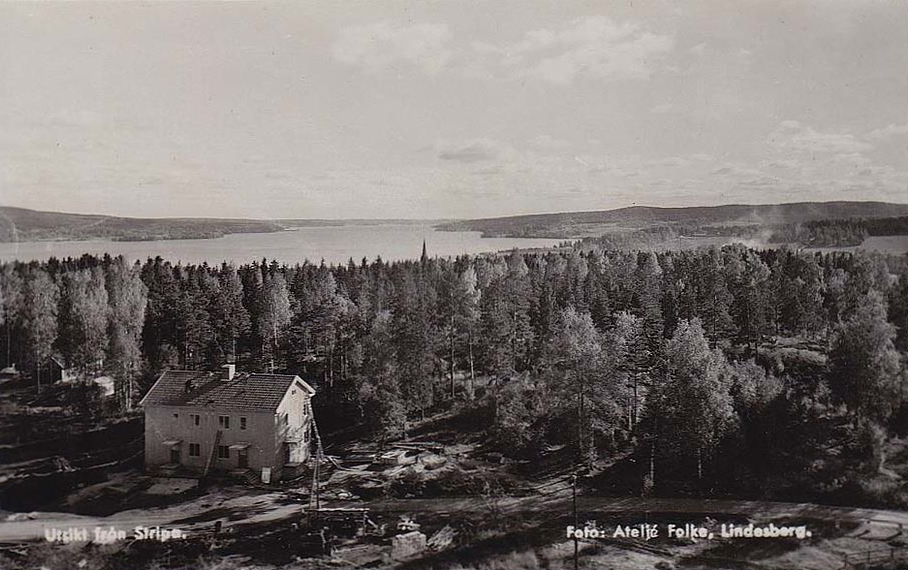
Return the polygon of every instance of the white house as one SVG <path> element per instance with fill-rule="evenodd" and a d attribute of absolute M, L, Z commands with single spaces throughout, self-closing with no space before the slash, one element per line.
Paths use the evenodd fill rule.
<path fill-rule="evenodd" d="M 309 457 L 311 417 L 310 399 L 316 391 L 296 375 L 236 373 L 234 364 L 223 366 L 221 372 L 174 370 L 164 372 L 141 401 L 145 416 L 145 465 L 150 470 L 178 473 L 205 475 L 212 470 L 230 471 L 251 470 L 264 479 L 286 479 L 297 475 Z"/>

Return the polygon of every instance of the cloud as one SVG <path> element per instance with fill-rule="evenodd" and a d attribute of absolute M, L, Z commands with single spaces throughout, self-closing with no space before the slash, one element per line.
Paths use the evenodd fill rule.
<path fill-rule="evenodd" d="M 788 159 L 780 159 L 776 160 L 772 160 L 764 161 L 762 165 L 770 168 L 783 169 L 789 170 L 787 169 L 795 170 L 801 168 L 801 164 L 799 161 Z"/>
<path fill-rule="evenodd" d="M 55 127 L 75 127 L 79 128 L 94 127 L 100 126 L 104 123 L 106 118 L 98 113 L 84 109 L 72 110 L 62 110 L 50 115 L 46 119 L 45 125 Z"/>
<path fill-rule="evenodd" d="M 694 46 L 689 50 L 691 54 L 699 57 L 704 55 L 706 51 L 707 47 L 707 43 L 701 43 Z"/>
<path fill-rule="evenodd" d="M 891 124 L 885 127 L 871 131 L 867 136 L 868 139 L 880 140 L 902 135 L 908 135 L 908 124 L 901 125 Z"/>
<path fill-rule="evenodd" d="M 521 40 L 512 44 L 497 45 L 474 41 L 473 48 L 476 53 L 497 56 L 497 65 L 514 70 L 512 76 L 518 78 L 534 78 L 550 83 L 566 85 L 579 78 L 601 80 L 648 79 L 664 55 L 673 50 L 673 37 L 651 33 L 630 22 L 619 24 L 604 16 L 594 16 L 575 20 L 559 30 L 544 29 L 527 32 Z"/>
<path fill-rule="evenodd" d="M 821 133 L 806 125 L 801 124 L 797 121 L 788 120 L 781 123 L 769 136 L 769 144 L 778 150 L 789 151 L 798 151 L 812 153 L 825 153 L 851 155 L 873 149 L 871 144 L 857 139 L 853 135 L 845 133 Z"/>
<path fill-rule="evenodd" d="M 410 65 L 432 75 L 444 69 L 455 70 L 467 78 L 522 80 L 534 79 L 549 83 L 565 85 L 581 78 L 595 80 L 617 80 L 648 79 L 667 53 L 674 49 L 673 37 L 650 32 L 631 22 L 617 23 L 604 16 L 592 16 L 575 20 L 557 29 L 542 29 L 525 32 L 520 40 L 510 43 L 493 43 L 476 40 L 471 42 L 469 50 L 456 47 L 452 33 L 446 24 L 424 24 L 402 25 L 386 21 L 343 28 L 333 46 L 334 57 L 342 63 L 361 67 L 372 74 L 396 65 Z"/>
<path fill-rule="evenodd" d="M 663 114 L 671 112 L 675 109 L 675 105 L 671 103 L 660 104 L 655 106 L 651 108 L 650 112 L 656 114 Z"/>
<path fill-rule="evenodd" d="M 529 141 L 532 147 L 542 150 L 561 150 L 569 147 L 570 143 L 565 140 L 553 137 L 550 135 L 542 134 L 535 137 Z"/>
<path fill-rule="evenodd" d="M 763 175 L 738 182 L 738 185 L 753 188 L 772 188 L 780 186 L 780 179 L 772 176 Z"/>
<path fill-rule="evenodd" d="M 674 156 L 651 161 L 647 164 L 651 166 L 658 166 L 678 168 L 687 166 L 691 164 L 690 160 L 686 158 Z"/>
<path fill-rule="evenodd" d="M 342 29 L 333 46 L 333 52 L 336 59 L 346 64 L 362 67 L 373 74 L 393 65 L 408 64 L 416 67 L 429 74 L 435 74 L 445 66 L 453 56 L 453 52 L 448 46 L 452 36 L 446 24 L 416 24 L 407 26 L 393 24 L 389 22 L 381 22 L 372 24 L 347 27 Z"/>
<path fill-rule="evenodd" d="M 473 163 L 498 160 L 516 154 L 513 148 L 508 144 L 486 138 L 482 138 L 462 143 L 441 142 L 436 144 L 437 156 L 442 160 L 464 163 Z"/>
<path fill-rule="evenodd" d="M 856 168 L 866 166 L 871 164 L 871 160 L 860 153 L 841 153 L 833 155 L 831 161 L 844 166 Z"/>
<path fill-rule="evenodd" d="M 749 65 L 752 61 L 753 55 L 752 51 L 744 48 L 740 48 L 735 54 L 734 59 L 739 65 Z"/>
<path fill-rule="evenodd" d="M 752 168 L 736 162 L 725 162 L 709 171 L 709 174 L 716 176 L 723 176 L 739 178 L 756 178 L 760 177 L 764 174 L 761 170 Z"/>

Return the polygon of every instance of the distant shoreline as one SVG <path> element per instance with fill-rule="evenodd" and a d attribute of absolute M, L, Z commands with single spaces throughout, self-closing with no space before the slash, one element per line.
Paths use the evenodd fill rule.
<path fill-rule="evenodd" d="M 47 242 L 105 240 L 120 242 L 133 242 L 216 239 L 235 234 L 262 234 L 296 230 L 306 228 L 353 227 L 391 225 L 437 225 L 451 222 L 450 219 L 429 219 L 423 220 L 401 219 L 347 219 L 339 220 L 317 219 L 282 219 L 270 220 L 203 218 L 129 218 L 101 215 L 48 212 L 10 207 L 0 207 L 0 243 Z"/>
<path fill-rule="evenodd" d="M 299 219 L 288 218 L 269 220 L 211 218 L 126 218 L 102 215 L 47 212 L 11 207 L 0 207 L 0 243 L 106 240 L 121 242 L 132 242 L 216 239 L 235 234 L 266 234 L 306 228 L 367 227 L 395 225 L 431 226 L 435 231 L 450 232 L 473 231 L 485 238 L 526 238 L 567 240 L 588 239 L 610 236 L 623 240 L 632 234 L 646 234 L 669 229 L 676 234 L 750 238 L 766 229 L 790 228 L 795 233 L 800 225 L 832 220 L 850 223 L 908 215 L 908 205 L 881 202 L 835 201 L 761 205 L 732 205 L 672 208 L 636 206 L 611 210 L 524 215 L 479 219 Z M 647 243 L 651 236 L 641 235 Z"/>

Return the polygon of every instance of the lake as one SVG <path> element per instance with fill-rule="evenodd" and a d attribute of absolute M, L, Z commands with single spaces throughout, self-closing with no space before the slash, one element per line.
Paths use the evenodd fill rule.
<path fill-rule="evenodd" d="M 292 264 L 308 260 L 318 264 L 323 258 L 326 263 L 344 264 L 352 257 L 358 264 L 364 256 L 371 261 L 380 256 L 385 260 L 419 259 L 424 239 L 430 256 L 444 257 L 525 248 L 550 247 L 562 240 L 526 238 L 482 238 L 479 232 L 438 232 L 430 224 L 383 224 L 301 228 L 283 232 L 251 234 L 233 234 L 214 239 L 172 240 L 125 242 L 101 240 L 0 243 L 0 261 L 27 261 L 80 256 L 85 253 L 121 255 L 132 261 L 158 256 L 174 262 L 219 264 L 224 261 L 240 264 L 265 259 Z"/>

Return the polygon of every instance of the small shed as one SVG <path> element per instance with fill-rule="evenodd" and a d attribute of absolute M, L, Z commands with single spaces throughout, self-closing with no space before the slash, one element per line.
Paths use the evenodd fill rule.
<path fill-rule="evenodd" d="M 115 391 L 115 379 L 109 376 L 98 376 L 90 381 L 100 388 L 100 394 L 102 398 L 110 397 L 114 395 Z"/>
<path fill-rule="evenodd" d="M 17 369 L 15 364 L 11 364 L 13 365 L 0 369 L 0 379 L 16 379 L 21 376 L 21 372 Z"/>
<path fill-rule="evenodd" d="M 63 357 L 58 355 L 53 355 L 47 360 L 46 365 L 49 372 L 48 376 L 51 381 L 56 382 L 72 382 L 77 379 L 77 375 L 72 368 L 68 367 Z"/>

